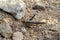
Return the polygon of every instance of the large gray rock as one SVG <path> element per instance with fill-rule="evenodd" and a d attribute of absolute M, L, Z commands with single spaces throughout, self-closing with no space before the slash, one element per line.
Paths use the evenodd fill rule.
<path fill-rule="evenodd" d="M 20 19 L 23 17 L 24 17 L 25 13 L 24 12 L 25 7 L 26 7 L 25 3 L 21 0 L 0 0 L 0 9 L 2 9 L 7 12 L 11 13 L 15 18 Z"/>
<path fill-rule="evenodd" d="M 12 30 L 8 23 L 3 20 L 0 19 L 0 34 L 4 36 L 6 38 L 7 38 L 11 37 L 12 31 Z"/>

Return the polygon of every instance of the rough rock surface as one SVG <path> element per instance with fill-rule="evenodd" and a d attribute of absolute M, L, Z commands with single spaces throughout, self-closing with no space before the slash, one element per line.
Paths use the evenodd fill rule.
<path fill-rule="evenodd" d="M 23 34 L 21 32 L 17 31 L 18 32 L 14 32 L 13 35 L 13 40 L 23 40 Z"/>
<path fill-rule="evenodd" d="M 12 33 L 12 30 L 8 23 L 4 20 L 1 20 L 0 18 L 0 34 L 6 38 L 10 38 Z"/>
<path fill-rule="evenodd" d="M 20 19 L 23 17 L 24 17 L 25 13 L 24 12 L 25 7 L 26 7 L 25 3 L 21 0 L 17 1 L 19 0 L 0 0 L 0 9 L 4 10 L 4 11 L 8 12 L 14 16 L 15 18 Z"/>

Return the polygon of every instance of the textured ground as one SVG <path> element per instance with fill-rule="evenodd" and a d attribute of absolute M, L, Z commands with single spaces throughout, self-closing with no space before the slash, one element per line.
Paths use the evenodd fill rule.
<path fill-rule="evenodd" d="M 23 40 L 60 40 L 60 12 L 59 11 L 60 11 L 60 0 L 41 0 L 40 2 L 39 0 L 23 0 L 26 3 L 26 9 L 25 9 L 25 13 L 27 14 L 22 19 L 19 20 L 17 20 L 11 15 L 4 12 L 3 11 L 0 11 L 0 19 L 3 19 L 6 20 L 10 26 L 13 33 L 12 33 L 12 37 L 8 38 L 8 37 L 6 38 L 6 37 L 2 37 L 2 33 L 0 38 L 0 40 L 20 40 L 21 39 L 22 40 L 23 39 Z M 33 8 L 35 4 L 36 1 L 39 1 L 40 3 L 42 3 L 43 6 L 46 8 L 36 8 L 37 9 Z M 28 21 L 28 20 L 31 20 L 32 21 L 32 25 L 30 25 L 31 23 L 26 23 L 24 24 L 24 22 L 22 23 L 22 21 L 21 20 L 23 20 L 23 21 Z M 45 7 L 46 4 L 49 4 L 49 5 L 53 6 L 52 8 Z M 44 23 L 37 24 L 37 22 L 44 22 Z M 33 19 L 31 19 L 33 15 L 34 16 Z M 17 38 L 20 38 L 20 39 L 17 39 Z M 15 35 L 16 37 L 13 36 Z M 34 23 L 34 22 L 36 22 Z M 14 34 L 14 33 L 16 33 Z M 20 33 L 19 32 L 20 32 Z M 16 36 L 17 35 L 17 36 Z M 20 35 L 20 36 L 19 36 Z M 16 38 L 16 39 L 15 39 Z"/>

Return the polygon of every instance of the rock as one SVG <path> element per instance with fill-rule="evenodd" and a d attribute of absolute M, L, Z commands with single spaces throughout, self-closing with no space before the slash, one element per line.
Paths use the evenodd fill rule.
<path fill-rule="evenodd" d="M 24 33 L 25 32 L 27 31 L 25 27 L 21 27 L 20 31 Z"/>
<path fill-rule="evenodd" d="M 13 24 L 13 20 L 10 18 L 4 18 L 5 21 L 9 23 L 9 25 L 12 25 Z"/>
<path fill-rule="evenodd" d="M 35 0 L 35 5 L 39 5 L 44 7 L 47 3 L 45 0 L 44 2 L 40 0 Z"/>
<path fill-rule="evenodd" d="M 23 34 L 21 32 L 17 31 L 18 32 L 14 32 L 13 35 L 13 40 L 22 40 L 23 38 Z"/>
<path fill-rule="evenodd" d="M 10 39 L 2 38 L 4 39 L 2 40 L 12 40 Z"/>
<path fill-rule="evenodd" d="M 6 38 L 10 38 L 12 33 L 12 30 L 8 23 L 3 20 L 0 19 L 0 31 L 1 35 L 5 37 Z"/>
<path fill-rule="evenodd" d="M 58 23 L 58 19 L 52 18 L 53 17 L 48 17 L 47 24 L 53 24 L 53 25 Z"/>
<path fill-rule="evenodd" d="M 45 4 L 47 3 L 43 3 L 39 0 L 35 0 L 35 3 L 33 7 L 34 10 L 37 10 L 42 11 L 40 10 L 45 11 Z"/>
<path fill-rule="evenodd" d="M 0 40 L 2 40 L 2 37 L 0 35 Z"/>
<path fill-rule="evenodd" d="M 24 10 L 26 6 L 24 2 L 21 0 L 0 0 L 0 9 L 4 10 L 4 11 L 8 12 L 13 15 L 16 19 L 22 19 L 20 18 L 24 17 L 25 13 Z"/>
<path fill-rule="evenodd" d="M 47 31 L 45 36 L 45 40 L 59 40 L 59 33 L 57 32 L 51 31 Z"/>

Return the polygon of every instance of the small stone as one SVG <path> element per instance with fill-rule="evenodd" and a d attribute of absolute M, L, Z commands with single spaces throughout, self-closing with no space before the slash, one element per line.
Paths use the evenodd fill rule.
<path fill-rule="evenodd" d="M 47 24 L 57 24 L 58 23 L 58 19 L 55 19 L 51 17 L 48 17 Z"/>
<path fill-rule="evenodd" d="M 26 6 L 24 2 L 21 0 L 0 0 L 0 9 L 4 10 L 4 11 L 8 12 L 13 15 L 16 19 L 22 19 L 20 18 L 24 17 L 25 13 L 24 11 Z"/>
<path fill-rule="evenodd" d="M 4 39 L 2 40 L 12 40 L 10 39 L 2 38 Z"/>
<path fill-rule="evenodd" d="M 35 0 L 36 1 L 35 5 L 43 6 L 44 7 L 46 3 L 41 2 L 43 1 L 37 0 L 39 1 Z"/>
<path fill-rule="evenodd" d="M 34 0 L 35 2 L 39 2 L 41 0 Z"/>
<path fill-rule="evenodd" d="M 10 38 L 12 33 L 12 30 L 8 23 L 3 20 L 0 19 L 0 31 L 1 35 L 2 35 L 6 38 Z"/>
<path fill-rule="evenodd" d="M 23 34 L 21 32 L 17 31 L 18 32 L 14 32 L 13 35 L 13 40 L 22 40 L 23 38 Z"/>
<path fill-rule="evenodd" d="M 58 40 L 59 38 L 59 33 L 57 31 L 53 31 L 49 30 L 50 31 L 47 31 L 45 36 L 45 40 Z"/>
<path fill-rule="evenodd" d="M 46 19 L 42 19 L 41 22 L 47 23 L 47 20 Z"/>
<path fill-rule="evenodd" d="M 28 31 L 24 28 L 26 27 L 21 27 L 21 32 L 25 32 Z"/>
<path fill-rule="evenodd" d="M 2 40 L 2 37 L 0 37 L 0 40 Z"/>
<path fill-rule="evenodd" d="M 13 24 L 13 20 L 10 18 L 5 18 L 4 20 L 10 24 L 8 25 L 12 25 Z"/>

